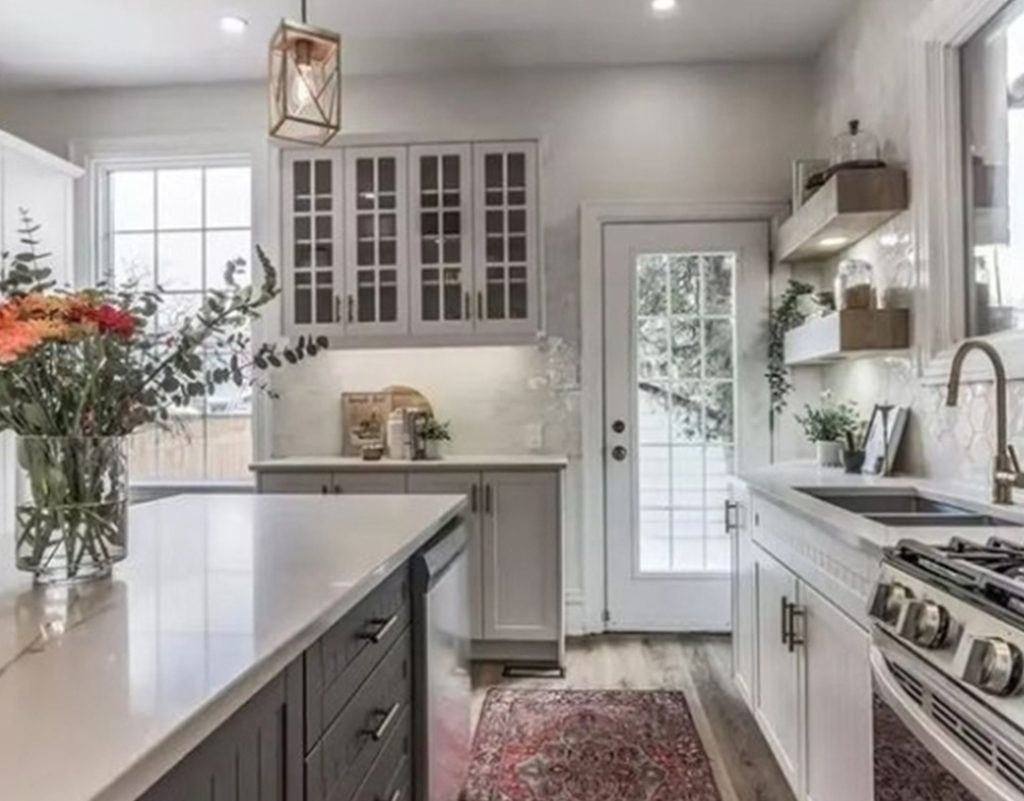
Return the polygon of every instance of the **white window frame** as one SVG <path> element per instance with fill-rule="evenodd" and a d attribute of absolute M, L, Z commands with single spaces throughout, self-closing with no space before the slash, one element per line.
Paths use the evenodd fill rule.
<path fill-rule="evenodd" d="M 936 383 L 946 381 L 955 347 L 967 336 L 965 277 L 966 261 L 963 137 L 960 49 L 1006 5 L 1007 0 L 932 0 L 912 30 L 912 61 L 911 154 L 918 275 L 915 304 L 915 331 L 922 381 Z M 1009 378 L 1024 378 L 1024 329 L 977 337 L 993 343 L 1004 357 Z M 992 380 L 988 365 L 977 365 L 982 369 L 967 370 L 965 381 Z"/>
<path fill-rule="evenodd" d="M 279 149 L 268 145 L 263 130 L 242 133 L 178 135 L 72 140 L 69 144 L 70 160 L 85 167 L 85 177 L 76 186 L 75 209 L 75 279 L 78 286 L 89 286 L 102 276 L 106 262 L 103 239 L 108 207 L 105 188 L 110 171 L 128 166 L 139 168 L 218 166 L 216 162 L 237 165 L 244 163 L 250 167 L 252 188 L 251 231 L 252 243 L 261 245 L 275 265 L 280 264 L 279 230 L 273 221 L 279 212 L 278 200 L 268 189 L 279 181 Z M 214 489 L 252 491 L 255 480 L 197 480 L 133 482 L 133 487 L 151 491 L 191 492 Z M 262 393 L 254 393 L 252 409 L 253 459 L 257 461 L 270 457 L 272 436 L 270 400 Z M 265 315 L 252 326 L 255 341 L 275 341 L 281 330 L 280 303 L 276 302 L 267 307 Z M 263 280 L 260 266 L 253 262 L 251 273 L 253 281 Z"/>

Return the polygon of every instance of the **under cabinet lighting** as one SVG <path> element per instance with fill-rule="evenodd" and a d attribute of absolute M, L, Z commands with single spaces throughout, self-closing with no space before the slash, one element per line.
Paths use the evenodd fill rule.
<path fill-rule="evenodd" d="M 840 236 L 836 237 L 827 237 L 820 240 L 818 244 L 822 247 L 828 248 L 839 247 L 846 244 L 849 241 L 847 237 Z"/>
<path fill-rule="evenodd" d="M 652 0 L 651 6 L 654 11 L 661 12 L 666 12 L 675 9 L 677 4 L 677 0 Z"/>

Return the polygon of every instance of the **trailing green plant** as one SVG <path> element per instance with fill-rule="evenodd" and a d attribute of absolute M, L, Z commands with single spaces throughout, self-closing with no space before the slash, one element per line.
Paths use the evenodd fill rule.
<path fill-rule="evenodd" d="M 784 343 L 785 333 L 806 321 L 807 315 L 800 307 L 800 298 L 815 293 L 815 288 L 807 283 L 791 279 L 777 306 L 773 308 L 770 314 L 768 329 L 768 368 L 766 374 L 769 384 L 772 411 L 776 414 L 781 414 L 787 406 L 787 397 L 793 388 L 789 371 L 785 362 Z"/>
<path fill-rule="evenodd" d="M 834 442 L 844 438 L 847 432 L 856 433 L 860 425 L 855 404 L 851 402 L 835 403 L 831 392 L 826 390 L 821 396 L 821 404 L 817 408 L 806 403 L 803 415 L 795 415 L 795 419 L 802 427 L 809 441 L 814 442 Z"/>

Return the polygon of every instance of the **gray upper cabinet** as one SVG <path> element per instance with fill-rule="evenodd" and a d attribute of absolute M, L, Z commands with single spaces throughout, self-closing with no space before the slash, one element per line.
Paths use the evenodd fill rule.
<path fill-rule="evenodd" d="M 293 337 L 304 334 L 328 336 L 333 347 L 486 344 L 527 341 L 541 329 L 541 281 L 537 143 L 530 141 L 342 147 L 320 151 L 285 151 L 282 164 L 283 269 L 285 298 L 284 332 Z"/>
<path fill-rule="evenodd" d="M 477 298 L 477 331 L 494 333 L 526 333 L 537 329 L 539 318 L 537 180 L 536 147 L 533 143 L 509 142 L 474 145 L 474 163 L 475 186 L 474 198 L 476 227 L 475 252 Z"/>
<path fill-rule="evenodd" d="M 474 320 L 473 287 L 471 149 L 469 145 L 429 145 L 412 147 L 410 151 L 411 177 L 411 240 L 412 332 L 419 333 L 467 334 L 472 332 Z"/>
<path fill-rule="evenodd" d="M 341 308 L 344 289 L 342 233 L 342 160 L 340 152 L 289 151 L 283 155 L 282 194 L 284 272 L 283 276 L 285 327 L 288 336 L 335 334 L 342 323 Z"/>
<path fill-rule="evenodd" d="M 345 252 L 347 292 L 345 316 L 346 336 L 373 335 L 400 335 L 408 332 L 408 322 L 407 147 L 363 148 L 345 149 L 345 217 L 347 234 Z"/>

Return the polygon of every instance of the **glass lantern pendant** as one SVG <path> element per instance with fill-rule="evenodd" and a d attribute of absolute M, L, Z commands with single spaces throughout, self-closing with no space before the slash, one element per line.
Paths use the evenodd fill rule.
<path fill-rule="evenodd" d="M 270 135 L 275 138 L 311 144 L 324 145 L 336 135 L 340 128 L 340 94 L 341 90 L 340 57 L 341 38 L 337 33 L 308 25 L 306 21 L 306 3 L 302 1 L 302 24 L 284 19 L 271 41 L 269 60 Z"/>

